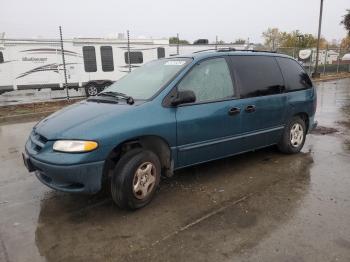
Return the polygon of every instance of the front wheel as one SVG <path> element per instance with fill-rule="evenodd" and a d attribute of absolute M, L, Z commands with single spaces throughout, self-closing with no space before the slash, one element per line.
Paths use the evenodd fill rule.
<path fill-rule="evenodd" d="M 125 154 L 118 162 L 113 173 L 111 184 L 111 193 L 113 200 L 120 208 L 126 209 L 138 209 L 148 204 L 152 199 L 160 180 L 161 165 L 158 156 L 151 151 L 140 149 L 133 149 Z"/>
<path fill-rule="evenodd" d="M 279 150 L 284 153 L 291 154 L 300 152 L 305 142 L 306 134 L 306 128 L 305 121 L 301 118 L 297 116 L 296 116 L 291 119 L 291 120 L 286 126 L 280 141 L 277 146 L 278 146 Z"/>

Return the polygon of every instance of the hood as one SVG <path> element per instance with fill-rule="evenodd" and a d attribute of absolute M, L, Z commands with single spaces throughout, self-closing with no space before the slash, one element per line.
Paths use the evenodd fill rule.
<path fill-rule="evenodd" d="M 35 132 L 43 136 L 48 140 L 63 139 L 92 139 L 96 137 L 94 130 L 107 122 L 114 122 L 117 117 L 133 109 L 137 106 L 137 102 L 133 105 L 123 104 L 99 103 L 95 102 L 83 101 L 64 108 L 45 118 L 34 127 Z"/>

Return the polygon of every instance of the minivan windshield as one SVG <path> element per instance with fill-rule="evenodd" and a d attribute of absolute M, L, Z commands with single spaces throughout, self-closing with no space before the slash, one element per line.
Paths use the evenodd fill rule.
<path fill-rule="evenodd" d="M 115 92 L 122 93 L 135 99 L 146 100 L 150 98 L 154 95 L 168 82 L 187 65 L 193 60 L 190 58 L 172 58 L 170 59 L 164 59 L 152 61 L 134 70 L 120 79 L 116 82 L 104 90 L 101 94 L 108 92 Z"/>

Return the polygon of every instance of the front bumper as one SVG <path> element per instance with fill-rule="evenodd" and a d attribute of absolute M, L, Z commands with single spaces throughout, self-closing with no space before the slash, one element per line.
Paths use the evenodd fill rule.
<path fill-rule="evenodd" d="M 29 156 L 26 160 L 29 164 L 34 169 L 28 171 L 34 171 L 37 178 L 44 184 L 53 189 L 65 192 L 76 193 L 91 193 L 89 194 L 97 193 L 101 188 L 103 172 L 104 161 L 88 163 L 73 165 L 55 165 L 42 162 L 35 159 Z"/>

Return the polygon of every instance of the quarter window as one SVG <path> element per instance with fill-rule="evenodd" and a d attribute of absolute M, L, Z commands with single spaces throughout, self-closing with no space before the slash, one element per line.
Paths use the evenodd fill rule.
<path fill-rule="evenodd" d="M 234 91 L 229 69 L 225 59 L 223 58 L 217 58 L 213 59 L 206 60 L 196 65 L 183 79 L 178 86 L 178 90 L 190 90 L 194 92 L 196 96 L 196 102 L 200 102 L 214 100 L 218 100 L 233 97 Z"/>
<path fill-rule="evenodd" d="M 262 56 L 232 56 L 231 60 L 232 62 L 233 70 L 235 71 L 235 75 L 240 84 L 240 94 L 242 98 L 261 96 L 277 94 L 283 92 L 283 79 L 280 70 L 274 57 Z"/>
<path fill-rule="evenodd" d="M 278 57 L 277 60 L 283 74 L 286 85 L 287 92 L 288 91 L 295 91 L 305 89 L 312 87 L 312 83 L 308 75 L 304 70 L 300 64 L 294 60 L 287 58 Z"/>
<path fill-rule="evenodd" d="M 161 47 L 158 47 L 157 50 L 157 55 L 158 59 L 166 57 L 165 56 L 165 48 Z"/>
<path fill-rule="evenodd" d="M 0 63 L 3 63 L 4 61 L 3 54 L 4 53 L 0 52 Z"/>
<path fill-rule="evenodd" d="M 131 51 L 133 52 L 129 52 L 130 56 L 130 64 L 142 64 L 143 62 L 143 53 L 139 51 Z M 125 59 L 125 63 L 127 64 L 129 63 L 128 58 L 128 52 L 126 52 L 124 53 Z"/>
<path fill-rule="evenodd" d="M 95 47 L 91 46 L 84 46 L 83 48 L 83 52 L 84 68 L 86 72 L 95 72 L 97 71 L 96 58 Z"/>
<path fill-rule="evenodd" d="M 100 48 L 101 56 L 102 70 L 105 72 L 115 71 L 114 70 L 113 51 L 111 46 L 101 46 Z"/>

